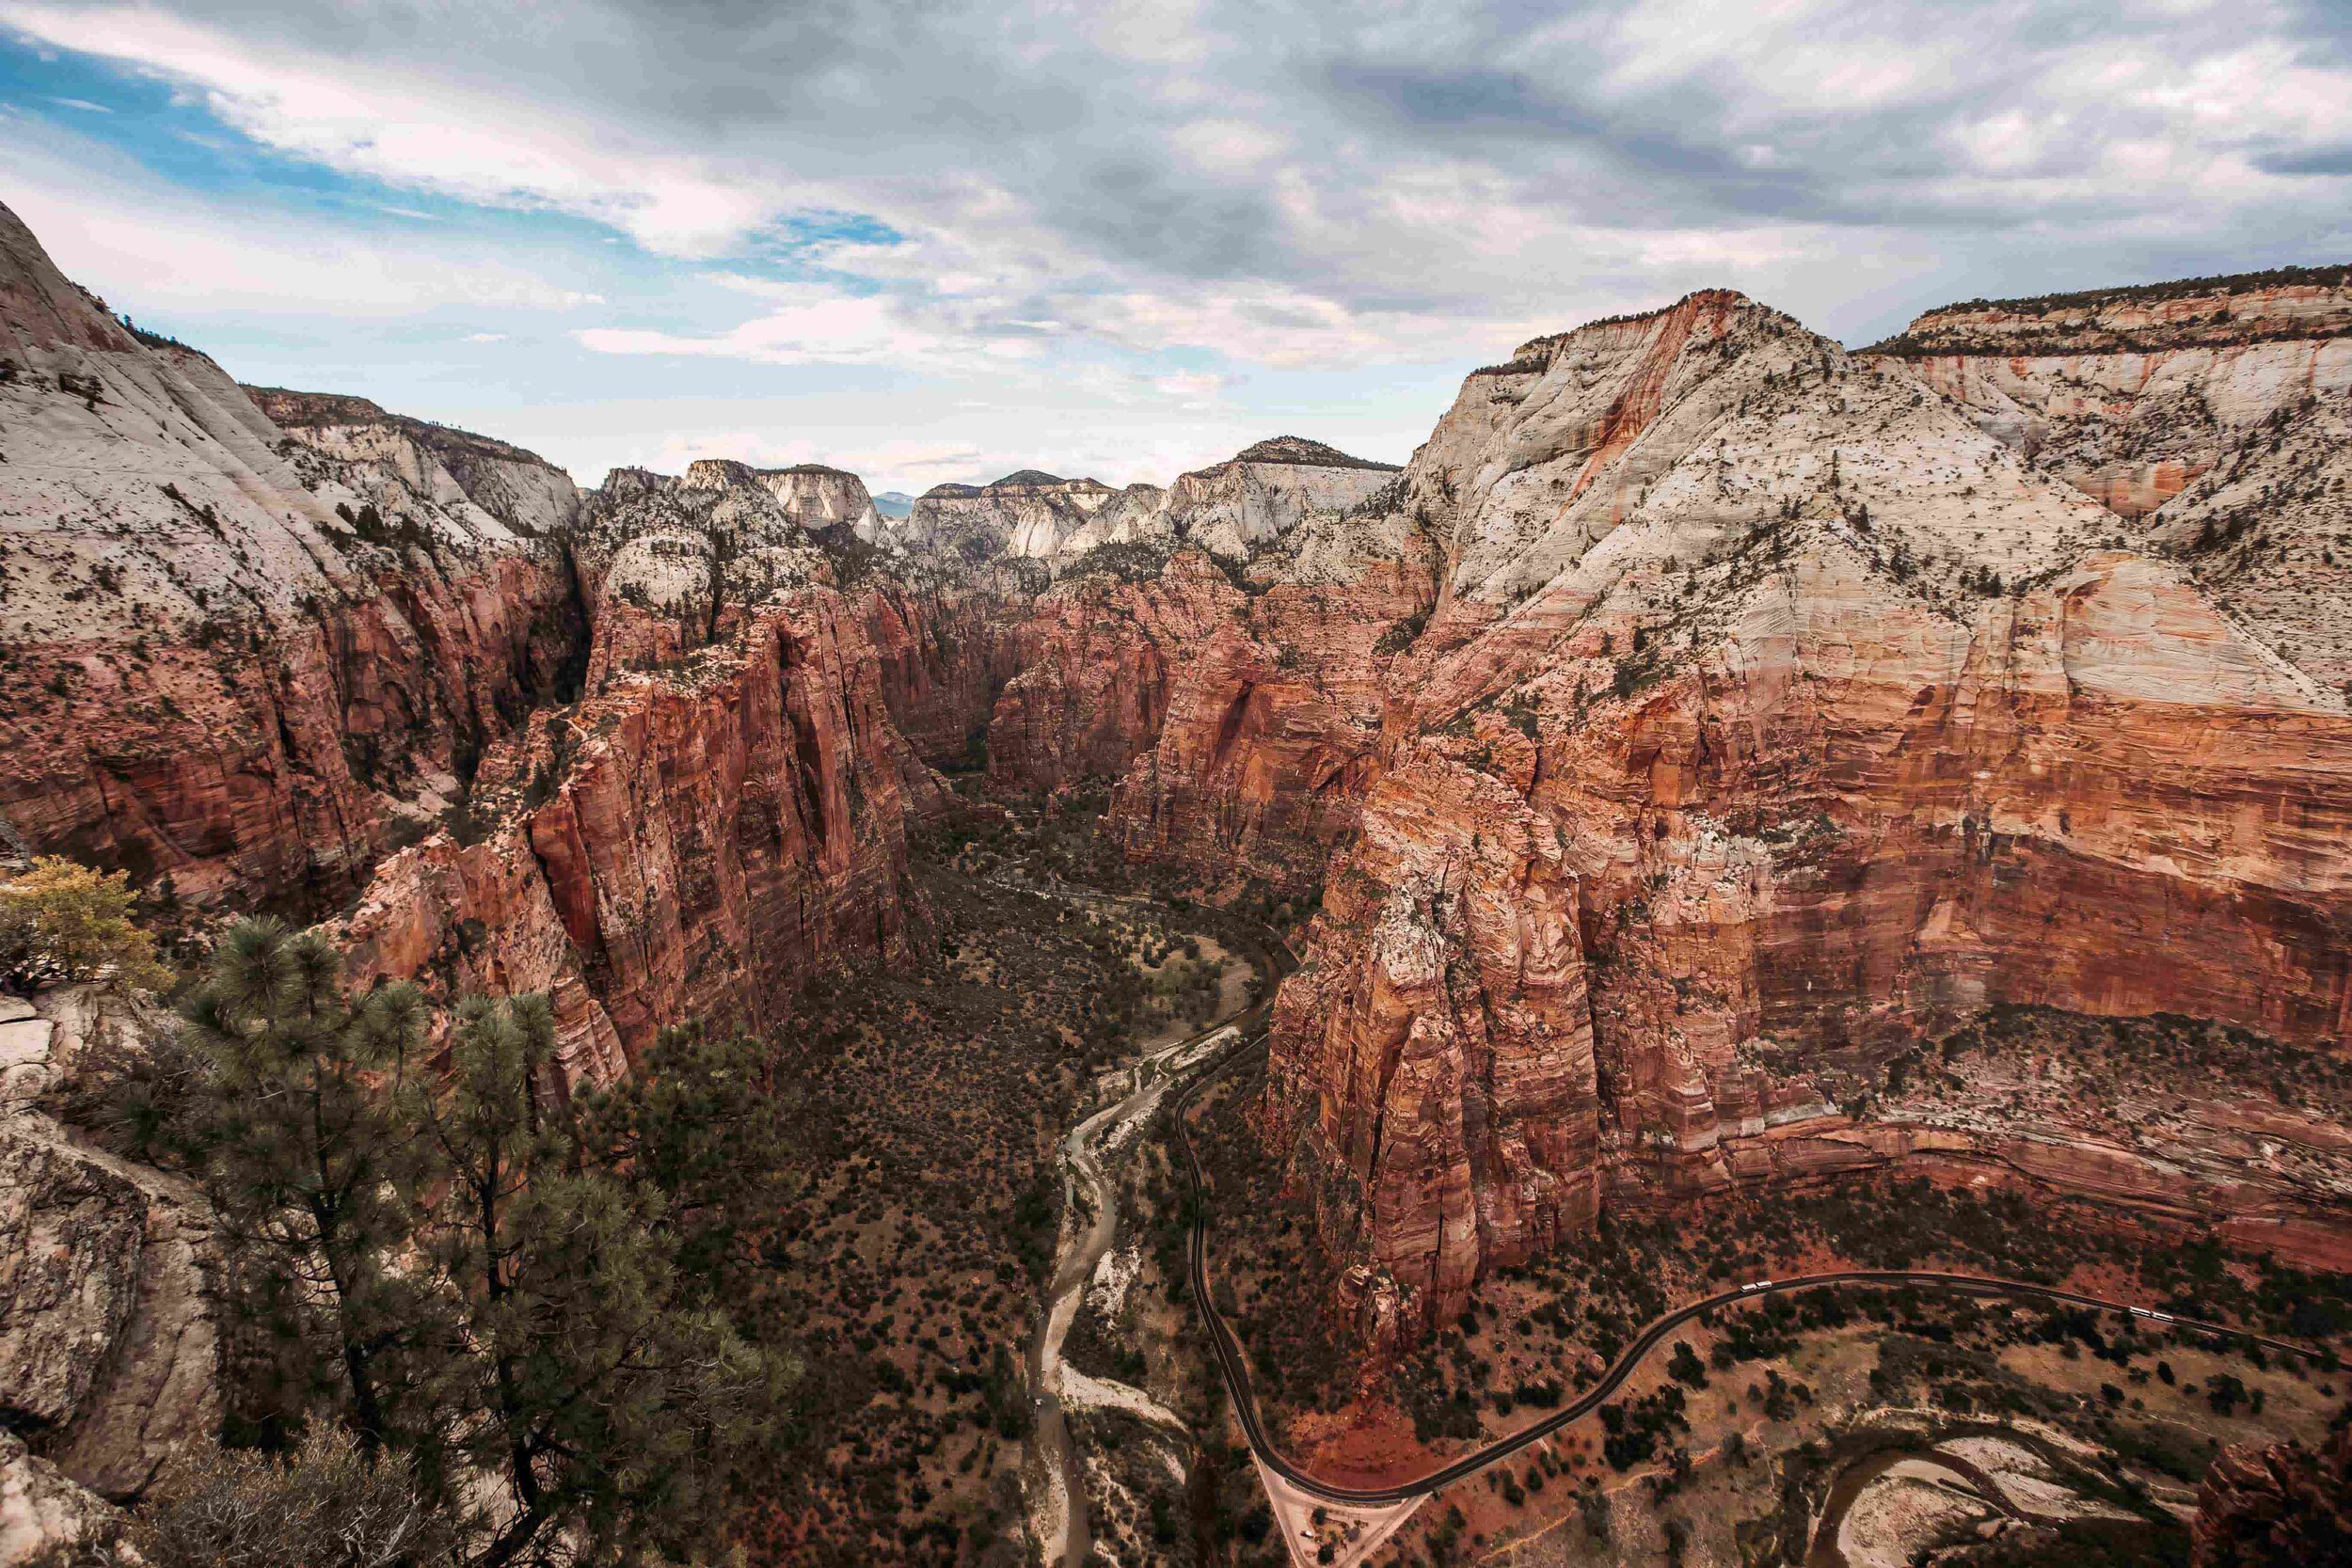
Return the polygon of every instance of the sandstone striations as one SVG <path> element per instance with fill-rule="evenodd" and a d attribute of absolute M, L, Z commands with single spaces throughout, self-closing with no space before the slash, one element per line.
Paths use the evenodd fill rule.
<path fill-rule="evenodd" d="M 449 432 L 432 439 L 358 402 L 325 421 L 280 431 L 211 360 L 175 344 L 138 339 L 58 274 L 14 214 L 0 211 L 0 513 L 8 573 L 1 586 L 0 807 L 16 840 L 169 879 L 183 898 L 310 906 L 355 889 L 388 842 L 436 816 L 482 751 L 563 686 L 583 632 L 561 544 L 544 536 L 568 520 L 571 482 L 526 454 Z"/>
<path fill-rule="evenodd" d="M 2267 642 L 2316 679 L 2341 688 L 2352 675 L 2352 627 L 2342 611 L 2352 559 L 2352 447 L 2346 443 L 2345 399 L 2352 391 L 2352 268 L 2303 269 L 2042 300 L 1953 308 L 1925 315 L 1880 350 L 1896 356 L 2039 468 L 2074 483 L 2132 525 L 2117 536 L 2178 557 L 2226 610 L 2246 616 Z"/>
<path fill-rule="evenodd" d="M 526 732 L 485 757 L 457 828 L 391 859 L 340 930 L 359 973 L 422 977 L 449 990 L 548 990 L 556 1005 L 568 1076 L 608 1081 L 660 1025 L 690 1016 L 760 1027 L 783 1017 L 802 982 L 821 968 L 855 958 L 903 954 L 917 916 L 906 879 L 904 822 L 937 800 L 942 786 L 892 721 L 871 615 L 841 593 L 835 556 L 818 546 L 754 469 L 698 462 L 682 480 L 621 469 L 582 508 L 576 552 L 596 625 L 582 700 L 535 715 Z"/>
<path fill-rule="evenodd" d="M 1445 580 L 1426 630 L 1391 673 L 1359 836 L 1333 867 L 1307 963 L 1281 992 L 1264 1129 L 1315 1196 L 1327 1241 L 1355 1261 L 1370 1310 L 1411 1323 L 1453 1308 L 1479 1271 L 1526 1257 L 1610 1201 L 1642 1202 L 1774 1172 L 1772 1130 L 1832 1110 L 1801 1064 L 1871 1057 L 1985 1004 L 2024 1001 L 2097 1014 L 2179 1010 L 2310 1043 L 2345 1033 L 2351 885 L 2334 846 L 2352 822 L 2352 725 L 2343 705 L 2169 560 L 2112 547 L 2115 515 L 2043 475 L 1890 359 L 1855 357 L 1738 295 L 1713 292 L 1661 312 L 1538 341 L 1471 380 L 1387 504 L 1424 519 L 1444 548 Z"/>

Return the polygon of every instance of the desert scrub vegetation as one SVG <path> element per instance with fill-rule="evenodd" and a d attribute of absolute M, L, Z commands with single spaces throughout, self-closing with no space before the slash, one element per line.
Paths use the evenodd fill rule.
<path fill-rule="evenodd" d="M 463 1537 L 405 1463 L 366 1455 L 347 1433 L 323 1426 L 287 1453 L 207 1447 L 183 1459 L 133 1514 L 70 1545 L 33 1559 L 26 1568 L 407 1568 L 462 1560 Z"/>

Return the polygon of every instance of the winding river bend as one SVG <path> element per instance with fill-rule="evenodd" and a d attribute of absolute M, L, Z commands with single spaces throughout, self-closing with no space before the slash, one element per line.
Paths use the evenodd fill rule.
<path fill-rule="evenodd" d="M 1082 1568 L 1092 1544 L 1079 1453 L 1070 1435 L 1067 1415 L 1073 1385 L 1061 1353 L 1095 1270 L 1118 1241 L 1118 1184 L 1104 1169 L 1151 1120 L 1169 1089 L 1229 1046 L 1268 1008 L 1263 1003 L 1228 1009 L 1222 1018 L 1197 1033 L 1152 1051 L 1123 1069 L 1100 1081 L 1114 1098 L 1091 1112 L 1066 1133 L 1059 1146 L 1064 1216 L 1055 1266 L 1029 1360 L 1033 1428 L 1031 1440 L 1029 1517 L 1046 1562 Z M 1134 1397 L 1128 1408 L 1151 1408 L 1148 1395 L 1099 1379 L 1084 1379 L 1089 1388 Z M 1103 896 L 1066 891 L 1064 895 L 1081 899 Z"/>

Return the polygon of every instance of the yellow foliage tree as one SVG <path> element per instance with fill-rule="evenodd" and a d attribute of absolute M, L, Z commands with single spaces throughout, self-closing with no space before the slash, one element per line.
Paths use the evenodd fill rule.
<path fill-rule="evenodd" d="M 129 989 L 157 990 L 169 981 L 168 972 L 155 959 L 153 939 L 131 920 L 133 897 L 125 873 L 99 873 L 64 857 L 39 857 L 29 869 L 0 884 L 0 977 L 20 989 L 103 979 Z"/>

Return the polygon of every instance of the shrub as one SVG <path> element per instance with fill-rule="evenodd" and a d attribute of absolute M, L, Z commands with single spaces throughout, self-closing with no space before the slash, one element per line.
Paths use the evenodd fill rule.
<path fill-rule="evenodd" d="M 114 1542 L 59 1562 L 56 1568 L 127 1568 L 135 1561 L 149 1568 L 379 1568 L 446 1560 L 459 1543 L 459 1531 L 447 1514 L 428 1504 L 408 1467 L 396 1462 L 365 1460 L 351 1436 L 324 1427 L 312 1433 L 294 1456 L 282 1459 L 249 1450 L 206 1449 L 188 1459 Z"/>

